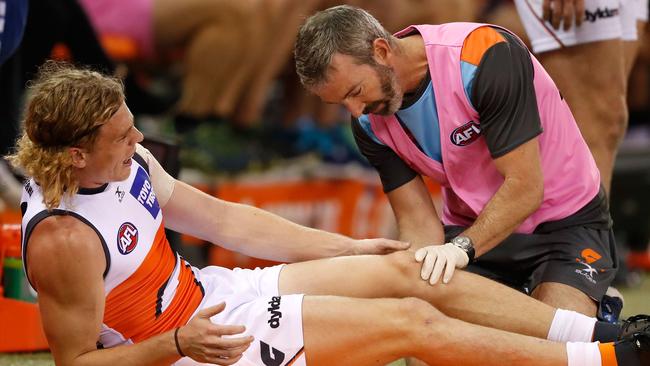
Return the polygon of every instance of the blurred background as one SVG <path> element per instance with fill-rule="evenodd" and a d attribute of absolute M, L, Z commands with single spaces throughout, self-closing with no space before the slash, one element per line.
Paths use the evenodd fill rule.
<path fill-rule="evenodd" d="M 393 32 L 411 24 L 465 21 L 488 22 L 506 27 L 528 42 L 512 0 L 351 0 L 346 2 L 319 0 L 1 0 L 0 5 L 0 28 L 22 41 L 2 42 L 0 74 L 0 144 L 3 156 L 10 152 L 19 131 L 26 84 L 46 59 L 54 58 L 92 67 L 123 78 L 128 102 L 138 127 L 146 136 L 145 144 L 172 174 L 212 195 L 261 207 L 302 224 L 356 237 L 397 236 L 393 215 L 377 176 L 357 150 L 350 129 L 350 115 L 338 106 L 326 105 L 303 90 L 293 69 L 292 48 L 297 29 L 305 17 L 320 9 L 343 3 L 365 7 Z M 640 36 L 641 48 L 631 74 L 628 93 L 629 126 L 617 158 L 611 192 L 611 208 L 621 259 L 621 270 L 616 284 L 626 297 L 623 314 L 650 313 L 650 258 L 647 249 L 650 238 L 650 45 L 647 28 Z M 8 353 L 46 350 L 34 297 L 25 284 L 20 256 L 20 220 L 18 206 L 23 176 L 0 159 L 0 256 L 2 284 L 0 295 L 0 365 L 51 364 L 48 355 L 12 355 Z M 227 251 L 193 238 L 170 233 L 173 245 L 194 264 L 251 267 L 270 263 Z M 439 203 L 439 188 L 430 182 L 431 195 Z"/>

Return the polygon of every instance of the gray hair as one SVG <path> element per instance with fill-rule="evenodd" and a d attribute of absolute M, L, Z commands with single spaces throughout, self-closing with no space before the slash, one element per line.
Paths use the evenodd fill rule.
<path fill-rule="evenodd" d="M 300 78 L 301 83 L 306 87 L 314 87 L 327 80 L 326 76 L 333 54 L 338 53 L 354 57 L 361 64 L 375 65 L 373 46 L 374 40 L 378 38 L 386 39 L 391 46 L 395 46 L 394 38 L 374 17 L 364 10 L 352 6 L 342 5 L 329 8 L 319 12 L 307 19 L 300 29 L 295 43 L 294 54 L 296 65 L 296 71 Z"/>

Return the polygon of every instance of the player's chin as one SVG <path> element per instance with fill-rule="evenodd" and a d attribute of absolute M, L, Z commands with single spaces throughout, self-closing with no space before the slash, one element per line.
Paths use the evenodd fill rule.
<path fill-rule="evenodd" d="M 122 166 L 115 175 L 115 181 L 121 181 L 125 180 L 129 177 L 130 173 L 130 166 Z"/>

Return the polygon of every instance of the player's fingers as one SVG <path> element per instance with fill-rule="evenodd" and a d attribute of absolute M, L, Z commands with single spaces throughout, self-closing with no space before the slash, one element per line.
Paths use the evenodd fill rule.
<path fill-rule="evenodd" d="M 410 243 L 401 241 L 394 240 L 390 240 L 386 239 L 384 242 L 383 249 L 384 247 L 384 252 L 390 252 L 409 249 L 408 248 L 410 247 Z"/>
<path fill-rule="evenodd" d="M 552 5 L 551 14 L 551 24 L 554 29 L 559 29 L 563 14 L 563 5 L 564 1 L 560 0 L 555 0 Z"/>
<path fill-rule="evenodd" d="M 213 316 L 223 311 L 226 305 L 224 301 L 218 304 L 204 309 L 203 309 L 197 313 L 197 317 L 202 318 L 206 318 L 208 319 Z"/>
<path fill-rule="evenodd" d="M 246 330 L 246 327 L 242 325 L 224 325 L 220 324 L 215 326 L 210 330 L 210 334 L 219 336 L 228 335 L 234 335 L 242 333 Z M 238 339 L 233 337 L 228 339 Z M 245 336 L 241 338 L 246 338 Z"/>
<path fill-rule="evenodd" d="M 447 259 L 446 256 L 441 254 L 437 258 L 431 275 L 429 279 L 429 283 L 434 286 L 439 280 L 445 266 L 449 264 Z"/>
<path fill-rule="evenodd" d="M 247 350 L 251 343 L 237 347 L 233 348 L 215 348 L 208 353 L 209 357 L 230 358 L 237 357 Z"/>
<path fill-rule="evenodd" d="M 238 362 L 243 356 L 243 354 L 240 354 L 239 356 L 231 358 L 221 356 L 217 356 L 209 358 L 207 361 L 212 364 L 223 365 L 232 365 Z"/>
<path fill-rule="evenodd" d="M 543 20 L 551 22 L 551 1 L 553 0 L 543 0 L 542 9 L 542 16 Z"/>
<path fill-rule="evenodd" d="M 574 6 L 575 8 L 575 18 L 576 26 L 580 26 L 583 22 L 585 15 L 585 4 L 584 0 L 575 0 Z"/>
<path fill-rule="evenodd" d="M 218 348 L 231 349 L 250 345 L 254 338 L 253 336 L 247 336 L 243 337 L 218 337 L 214 343 Z"/>
<path fill-rule="evenodd" d="M 575 12 L 574 5 L 572 0 L 569 0 L 564 2 L 563 13 L 563 19 L 562 19 L 564 31 L 568 31 L 571 27 L 575 16 Z"/>
<path fill-rule="evenodd" d="M 249 343 L 247 344 L 237 348 L 229 349 L 225 350 L 225 351 L 229 357 L 236 357 L 243 353 L 249 348 L 251 344 Z"/>

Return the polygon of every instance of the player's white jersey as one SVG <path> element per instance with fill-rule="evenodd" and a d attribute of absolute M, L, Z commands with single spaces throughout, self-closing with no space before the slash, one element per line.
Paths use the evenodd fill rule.
<path fill-rule="evenodd" d="M 23 212 L 22 230 L 24 259 L 32 230 L 43 219 L 52 215 L 72 215 L 94 229 L 101 241 L 106 257 L 106 269 L 104 273 L 104 282 L 106 297 L 105 311 L 100 341 L 105 348 L 128 342 L 137 342 L 187 323 L 204 298 L 204 290 L 197 276 L 199 272 L 172 250 L 165 235 L 162 212 L 153 189 L 146 162 L 140 155 L 136 154 L 132 162 L 130 177 L 124 181 L 109 183 L 96 189 L 82 189 L 72 198 L 63 202 L 55 210 L 47 211 L 44 204 L 41 190 L 37 183 L 30 179 L 25 185 L 21 207 Z"/>

